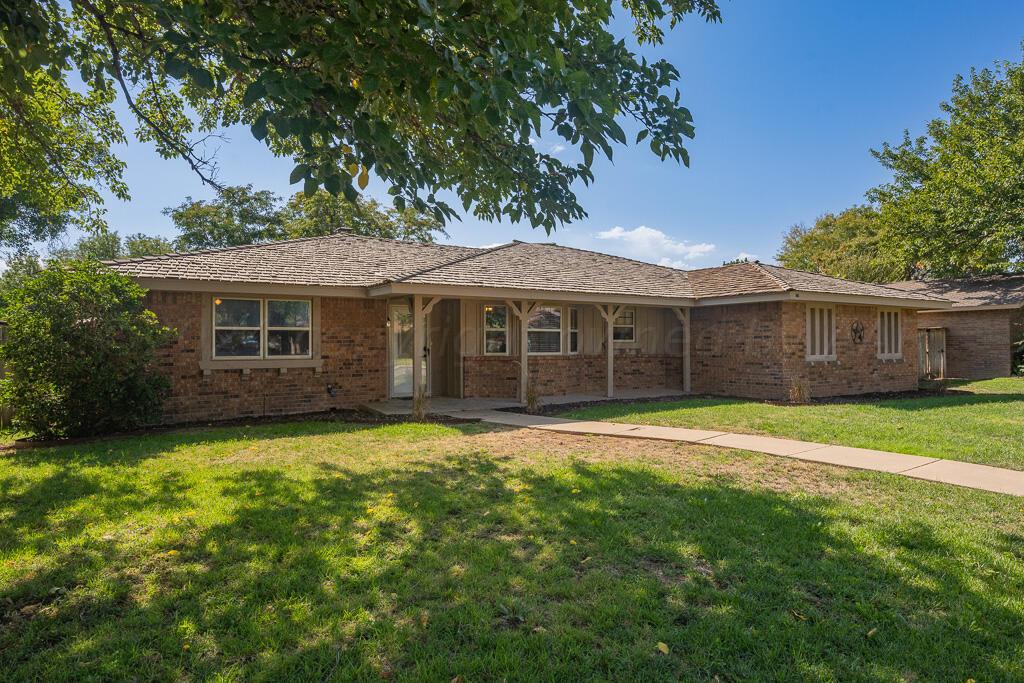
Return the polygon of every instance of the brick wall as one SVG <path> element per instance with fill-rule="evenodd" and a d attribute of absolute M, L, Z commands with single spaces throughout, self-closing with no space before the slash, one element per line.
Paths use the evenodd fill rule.
<path fill-rule="evenodd" d="M 784 356 L 788 379 L 807 382 L 813 398 L 871 393 L 910 391 L 918 389 L 918 356 L 916 311 L 901 310 L 902 340 L 902 359 L 884 360 L 878 358 L 878 306 L 835 305 L 836 329 L 836 361 L 808 362 L 806 358 L 806 304 L 786 302 L 782 304 L 782 320 Z M 863 341 L 858 343 L 853 339 L 852 326 L 859 321 L 864 327 Z"/>
<path fill-rule="evenodd" d="M 836 305 L 836 361 L 811 363 L 806 360 L 806 304 L 791 302 L 768 302 L 764 303 L 695 308 L 690 312 L 693 328 L 691 359 L 694 392 L 759 399 L 786 400 L 793 385 L 807 385 L 813 398 L 864 393 L 908 391 L 917 388 L 916 314 L 912 311 L 903 310 L 903 358 L 899 360 L 881 360 L 877 358 L 877 307 Z M 865 328 L 863 342 L 855 344 L 850 330 L 854 321 L 860 321 Z"/>
<path fill-rule="evenodd" d="M 156 313 L 161 322 L 177 330 L 176 340 L 159 354 L 158 365 L 171 381 L 171 392 L 164 404 L 164 423 L 175 423 L 321 411 L 335 408 L 351 408 L 367 402 L 386 398 L 388 377 L 386 323 L 386 305 L 384 301 L 324 297 L 320 301 L 320 339 L 323 368 L 318 375 L 313 368 L 291 368 L 284 374 L 278 369 L 252 369 L 247 375 L 241 370 L 213 370 L 207 375 L 200 369 L 202 300 L 207 295 L 198 293 L 153 291 L 147 296 L 147 306 Z M 335 386 L 337 396 L 328 395 L 327 385 Z"/>
<path fill-rule="evenodd" d="M 963 311 L 920 314 L 919 327 L 946 327 L 946 371 L 947 377 L 980 379 L 1011 375 L 1011 319 L 1015 311 L 999 310 L 984 311 Z"/>
<path fill-rule="evenodd" d="M 693 391 L 697 393 L 734 396 L 759 399 L 783 399 L 787 392 L 787 379 L 782 357 L 781 304 L 776 302 L 724 306 L 700 307 L 691 310 L 691 377 Z"/>
<path fill-rule="evenodd" d="M 576 354 L 552 356 L 530 356 L 527 363 L 530 379 L 540 396 L 552 396 L 579 393 L 604 395 L 607 389 L 607 357 L 603 354 Z M 621 349 L 616 352 L 614 363 L 615 387 L 624 390 L 666 388 L 682 388 L 682 361 L 679 355 L 647 354 L 634 349 Z M 519 360 L 517 356 L 469 356 L 463 359 L 464 396 L 468 398 L 517 398 L 519 389 Z"/>

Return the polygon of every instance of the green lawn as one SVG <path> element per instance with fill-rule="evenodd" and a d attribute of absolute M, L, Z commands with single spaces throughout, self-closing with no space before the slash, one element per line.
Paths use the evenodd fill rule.
<path fill-rule="evenodd" d="M 690 399 L 681 401 L 599 405 L 567 412 L 566 417 L 644 424 L 700 428 L 775 436 L 973 462 L 1024 470 L 1024 378 L 1015 377 L 957 384 L 948 395 L 922 398 L 800 405 L 773 404 L 743 400 L 711 398 Z"/>
<path fill-rule="evenodd" d="M 1021 680 L 1024 676 L 1024 507 L 1017 498 L 901 478 L 705 447 L 470 426 L 408 425 L 364 427 L 332 422 L 305 422 L 152 435 L 72 447 L 0 453 L 0 669 L 8 680 L 351 680 L 572 680 Z"/>

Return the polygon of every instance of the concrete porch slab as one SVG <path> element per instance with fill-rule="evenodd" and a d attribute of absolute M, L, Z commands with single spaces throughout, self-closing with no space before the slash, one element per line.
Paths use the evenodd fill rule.
<path fill-rule="evenodd" d="M 934 458 L 842 446 L 829 445 L 824 447 L 791 454 L 792 458 L 868 470 L 898 473 L 933 462 Z"/>
<path fill-rule="evenodd" d="M 725 434 L 700 441 L 700 443 L 760 452 L 774 455 L 789 456 L 826 447 L 823 444 L 745 434 Z"/>
<path fill-rule="evenodd" d="M 1019 496 L 1024 496 L 1024 471 L 1019 471 L 984 465 L 950 460 L 935 460 L 935 461 L 902 473 L 906 476 L 926 480 L 946 483 Z"/>

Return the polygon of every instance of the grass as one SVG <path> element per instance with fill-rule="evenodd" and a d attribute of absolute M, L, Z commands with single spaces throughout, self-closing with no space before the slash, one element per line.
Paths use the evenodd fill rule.
<path fill-rule="evenodd" d="M 0 458 L 0 668 L 9 680 L 338 680 L 390 678 L 408 680 L 739 680 L 1007 680 L 1024 678 L 1024 509 L 1017 498 L 924 482 L 705 447 L 466 426 L 402 425 L 367 427 L 331 422 L 305 422 L 159 434 L 53 449 L 8 452 Z"/>
<path fill-rule="evenodd" d="M 941 396 L 802 405 L 786 405 L 734 399 L 698 398 L 679 401 L 598 405 L 570 411 L 566 416 L 591 420 L 606 420 L 630 423 L 699 428 L 775 436 L 971 462 L 1024 470 L 1024 378 L 1013 377 L 957 384 L 954 392 Z"/>

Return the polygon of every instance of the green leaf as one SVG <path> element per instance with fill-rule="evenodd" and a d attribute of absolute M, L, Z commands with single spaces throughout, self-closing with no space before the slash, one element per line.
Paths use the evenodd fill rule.
<path fill-rule="evenodd" d="M 308 165 L 304 163 L 297 164 L 292 171 L 289 178 L 289 183 L 294 184 L 305 179 L 308 173 L 309 169 Z"/>
<path fill-rule="evenodd" d="M 267 122 L 269 114 L 264 111 L 251 126 L 251 132 L 257 140 L 264 140 L 268 134 L 268 129 Z"/>
<path fill-rule="evenodd" d="M 309 177 L 305 179 L 303 190 L 306 197 L 314 195 L 319 187 L 319 181 L 315 178 Z"/>
<path fill-rule="evenodd" d="M 243 107 L 250 107 L 266 95 L 266 89 L 260 81 L 254 81 L 247 87 L 242 100 Z"/>

